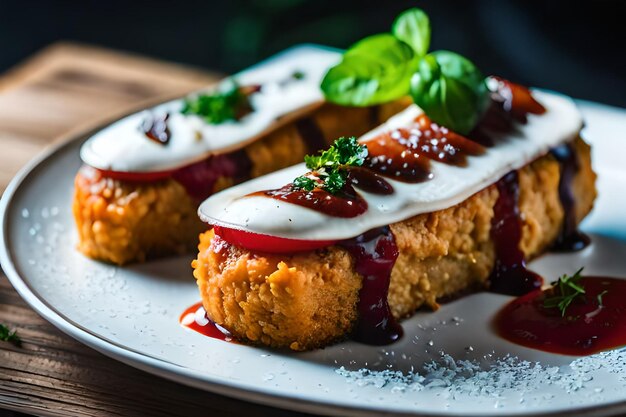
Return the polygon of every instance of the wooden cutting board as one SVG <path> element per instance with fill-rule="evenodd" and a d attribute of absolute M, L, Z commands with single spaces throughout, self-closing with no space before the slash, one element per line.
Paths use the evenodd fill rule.
<path fill-rule="evenodd" d="M 6 342 L 0 342 L 0 415 L 4 415 L 1 408 L 31 414 L 61 416 L 169 416 L 173 415 L 292 416 L 302 415 L 229 398 L 186 387 L 137 370 L 102 355 L 63 334 L 39 316 L 23 302 L 0 269 L 0 322 L 17 331 L 23 342 L 20 348 Z M 146 58 L 83 45 L 59 43 L 47 48 L 0 77 L 0 193 L 5 189 L 12 176 L 31 158 L 45 147 L 70 133 L 91 127 L 136 108 L 180 95 L 214 82 L 218 76 L 209 72 Z"/>

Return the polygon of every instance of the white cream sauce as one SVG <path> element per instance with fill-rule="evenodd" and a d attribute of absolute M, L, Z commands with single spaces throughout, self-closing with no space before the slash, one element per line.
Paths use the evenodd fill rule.
<path fill-rule="evenodd" d="M 301 206 L 261 196 L 246 196 L 251 193 L 263 190 L 280 188 L 308 170 L 301 164 L 258 178 L 228 189 L 214 195 L 203 202 L 198 212 L 204 222 L 251 232 L 293 239 L 316 240 L 340 240 L 354 237 L 374 228 L 398 222 L 419 214 L 448 208 L 461 202 L 477 192 L 496 182 L 509 171 L 520 168 L 548 152 L 550 148 L 575 138 L 582 127 L 582 117 L 572 100 L 560 95 L 533 90 L 533 96 L 548 110 L 542 115 L 528 115 L 528 124 L 518 126 L 517 132 L 499 140 L 497 145 L 488 149 L 483 156 L 468 157 L 467 167 L 458 167 L 435 162 L 431 162 L 431 171 L 434 175 L 433 179 L 422 183 L 410 184 L 386 178 L 394 186 L 395 193 L 387 196 L 376 195 L 364 192 L 355 187 L 368 203 L 368 210 L 362 215 L 348 219 L 329 216 Z M 381 132 L 407 126 L 422 112 L 417 106 L 412 106 L 364 136 L 364 140 L 372 139 Z"/>
<path fill-rule="evenodd" d="M 81 148 L 81 158 L 86 164 L 99 169 L 123 172 L 155 172 L 175 169 L 203 159 L 211 154 L 228 152 L 242 147 L 282 124 L 292 120 L 295 115 L 319 106 L 323 101 L 323 95 L 319 87 L 321 80 L 329 68 L 340 61 L 341 53 L 313 46 L 303 46 L 290 49 L 267 60 L 233 77 L 242 86 L 260 84 L 263 90 L 249 96 L 254 111 L 238 121 L 230 121 L 216 125 L 208 124 L 200 116 L 180 114 L 184 101 L 180 99 L 167 102 L 148 110 L 125 117 L 92 136 Z M 157 115 L 170 114 L 167 123 L 170 133 L 170 141 L 165 146 L 150 140 L 140 129 L 142 121 L 151 114 Z M 302 79 L 292 78 L 297 71 L 303 74 Z"/>

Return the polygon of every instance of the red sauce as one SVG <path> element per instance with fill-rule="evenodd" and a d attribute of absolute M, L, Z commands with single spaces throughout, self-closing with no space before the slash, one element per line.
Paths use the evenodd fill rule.
<path fill-rule="evenodd" d="M 217 325 L 208 318 L 201 302 L 198 302 L 185 310 L 180 316 L 179 321 L 182 326 L 202 334 L 206 336 L 229 342 L 233 341 L 231 334 L 228 331 Z M 199 315 L 201 319 L 199 324 L 197 318 Z"/>
<path fill-rule="evenodd" d="M 496 183 L 499 193 L 494 209 L 494 216 L 491 223 L 491 237 L 494 243 L 496 258 L 494 268 L 490 277 L 490 290 L 494 292 L 511 295 L 521 295 L 541 287 L 543 280 L 540 276 L 526 268 L 525 255 L 519 246 L 522 235 L 522 222 L 518 206 L 519 194 L 518 171 L 511 171 Z"/>
<path fill-rule="evenodd" d="M 165 114 L 157 116 L 152 114 L 143 121 L 140 127 L 141 131 L 151 140 L 162 145 L 166 145 L 170 139 L 170 133 L 169 129 L 167 125 L 167 121 L 169 117 L 169 113 L 165 113 Z"/>
<path fill-rule="evenodd" d="M 556 308 L 544 308 L 545 291 L 534 291 L 512 301 L 501 310 L 495 318 L 493 324 L 499 335 L 512 342 L 531 348 L 554 353 L 582 356 L 626 345 L 626 284 L 626 280 L 601 277 L 583 277 L 582 282 L 586 292 L 585 297 L 575 299 L 566 311 L 566 316 L 562 317 L 561 312 Z M 598 300 L 598 295 L 606 291 L 602 297 L 601 306 Z"/>
<path fill-rule="evenodd" d="M 197 201 L 201 201 L 207 198 L 216 191 L 215 187 L 218 180 L 222 178 L 227 179 L 235 184 L 249 180 L 252 167 L 252 163 L 244 150 L 239 150 L 225 154 L 213 155 L 203 160 L 175 170 L 155 172 L 123 172 L 97 169 L 85 166 L 83 173 L 95 171 L 102 177 L 131 182 L 152 182 L 172 178 L 181 184 L 190 196 Z M 93 174 L 88 175 L 93 178 Z"/>
<path fill-rule="evenodd" d="M 417 183 L 431 179 L 430 164 L 431 160 L 446 164 L 458 166 L 466 166 L 468 155 L 476 156 L 484 153 L 484 147 L 442 126 L 435 124 L 425 115 L 421 115 L 416 118 L 414 125 L 410 127 L 397 129 L 391 132 L 385 133 L 376 138 L 366 142 L 369 154 L 365 166 L 370 169 L 388 177 L 411 183 Z"/>
<path fill-rule="evenodd" d="M 252 163 L 244 149 L 225 154 L 212 155 L 201 161 L 179 169 L 173 172 L 172 177 L 182 185 L 190 196 L 198 201 L 206 199 L 216 191 L 215 186 L 217 181 L 221 178 L 227 179 L 236 184 L 249 180 L 252 167 Z"/>
<path fill-rule="evenodd" d="M 490 79 L 496 82 L 496 86 L 492 90 L 492 100 L 501 104 L 502 109 L 507 112 L 515 119 L 522 123 L 527 123 L 527 114 L 544 114 L 546 110 L 532 95 L 531 91 L 526 87 L 512 82 L 496 76 L 491 76 Z"/>
<path fill-rule="evenodd" d="M 351 185 L 347 184 L 342 190 L 335 194 L 332 194 L 324 190 L 319 188 L 309 191 L 294 188 L 291 183 L 279 189 L 262 191 L 250 194 L 249 196 L 265 196 L 282 201 L 301 206 L 317 211 L 330 216 L 345 218 L 352 218 L 364 213 L 367 209 L 367 203 L 354 189 Z"/>
<path fill-rule="evenodd" d="M 575 204 L 575 200 L 572 188 L 572 183 L 574 178 L 580 167 L 579 161 L 572 144 L 564 144 L 552 149 L 551 153 L 560 164 L 560 177 L 558 189 L 560 202 L 564 211 L 564 221 L 556 242 L 552 248 L 553 251 L 564 252 L 568 252 L 581 250 L 590 244 L 590 238 L 579 230 L 576 220 Z"/>
<path fill-rule="evenodd" d="M 514 131 L 516 123 L 526 124 L 528 114 L 534 114 L 539 115 L 544 114 L 546 110 L 532 95 L 529 89 L 521 85 L 513 83 L 499 77 L 491 76 L 488 85 L 490 89 L 490 102 L 484 115 L 481 120 L 469 135 L 472 140 L 485 146 L 493 146 L 495 142 L 494 134 L 498 135 Z"/>
<path fill-rule="evenodd" d="M 321 189 L 310 191 L 296 190 L 291 183 L 280 189 L 257 192 L 251 195 L 260 195 L 309 208 L 331 216 L 348 218 L 357 216 L 367 211 L 367 203 L 352 187 L 357 186 L 365 191 L 384 195 L 393 193 L 393 187 L 380 175 L 411 183 L 417 183 L 431 179 L 430 161 L 462 167 L 467 165 L 467 157 L 481 155 L 486 151 L 482 145 L 435 124 L 425 114 L 416 118 L 412 126 L 383 134 L 367 142 L 369 155 L 363 167 L 350 169 L 348 184 L 338 194 L 331 194 Z M 398 255 L 398 250 L 389 227 L 382 227 L 368 232 L 354 239 L 337 243 L 347 249 L 355 259 L 355 270 L 364 277 L 358 307 L 359 319 L 353 334 L 354 339 L 368 344 L 381 345 L 391 343 L 402 336 L 402 329 L 392 316 L 387 300 L 391 271 Z M 518 295 L 541 288 L 542 277 L 526 269 L 524 255 L 519 247 L 522 225 L 518 205 L 519 193 L 518 174 L 514 170 L 496 183 L 500 194 L 495 206 L 491 232 L 496 252 L 495 266 L 490 278 L 491 290 L 507 294 Z M 492 93 L 492 113 L 482 121 L 483 128 L 513 129 L 514 121 L 525 123 L 527 113 L 541 114 L 546 110 L 533 98 L 528 89 L 497 78 L 497 88 Z M 305 141 L 315 143 L 319 138 L 319 127 L 309 120 L 302 120 L 297 127 Z M 223 230 L 216 233 L 228 242 L 250 248 L 250 243 L 236 241 L 241 237 L 247 242 L 253 241 L 238 231 L 223 229 L 236 234 L 229 237 Z M 295 251 L 289 245 L 288 239 L 275 238 L 280 253 Z M 309 242 L 298 241 L 308 248 Z"/>
<path fill-rule="evenodd" d="M 349 172 L 349 180 L 351 184 L 358 187 L 364 191 L 375 194 L 384 195 L 388 195 L 393 194 L 394 190 L 392 185 L 381 176 L 370 170 L 359 167 L 352 167 Z"/>
<path fill-rule="evenodd" d="M 371 345 L 385 345 L 397 341 L 403 334 L 403 330 L 392 314 L 387 300 L 391 274 L 392 269 L 399 254 L 394 237 L 389 227 L 382 227 L 365 233 L 359 237 L 339 243 L 350 252 L 355 261 L 355 270 L 363 276 L 363 284 L 359 294 L 358 312 L 359 318 L 351 336 L 354 340 Z"/>

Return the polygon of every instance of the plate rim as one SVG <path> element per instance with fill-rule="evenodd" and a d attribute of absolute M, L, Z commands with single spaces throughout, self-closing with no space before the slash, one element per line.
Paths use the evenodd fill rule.
<path fill-rule="evenodd" d="M 65 334 L 106 356 L 125 364 L 165 379 L 206 391 L 267 406 L 271 406 L 293 411 L 334 415 L 339 412 L 347 416 L 380 415 L 399 416 L 444 416 L 459 415 L 455 413 L 434 413 L 393 411 L 376 408 L 362 408 L 334 403 L 326 403 L 296 396 L 278 395 L 259 389 L 250 389 L 239 386 L 237 383 L 204 374 L 142 353 L 117 344 L 79 326 L 70 319 L 59 313 L 23 279 L 13 261 L 12 252 L 9 248 L 8 227 L 10 218 L 9 213 L 15 197 L 35 171 L 50 162 L 51 158 L 60 153 L 65 149 L 85 140 L 90 135 L 125 116 L 167 100 L 162 98 L 143 102 L 131 109 L 103 119 L 98 123 L 83 124 L 61 136 L 25 164 L 11 180 L 0 198 L 0 264 L 10 283 L 24 301 L 43 318 Z M 543 416 L 547 417 L 568 416 L 602 416 L 626 413 L 626 399 L 620 401 L 559 411 L 518 413 L 514 412 L 507 415 Z M 600 103 L 590 102 L 585 100 L 575 100 L 579 104 L 605 107 Z M 466 416 L 480 416 L 484 414 L 474 413 Z"/>

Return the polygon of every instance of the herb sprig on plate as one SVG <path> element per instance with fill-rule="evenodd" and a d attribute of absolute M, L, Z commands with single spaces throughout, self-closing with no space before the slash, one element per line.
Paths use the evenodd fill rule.
<path fill-rule="evenodd" d="M 305 156 L 306 167 L 312 171 L 308 174 L 297 177 L 293 182 L 293 187 L 297 189 L 308 191 L 312 191 L 316 188 L 322 189 L 334 195 L 345 186 L 347 180 L 349 167 L 355 167 L 362 166 L 368 154 L 367 147 L 358 143 L 355 137 L 341 137 L 334 142 L 329 149 L 323 151 L 318 155 L 309 155 Z"/>
<path fill-rule="evenodd" d="M 4 341 L 12 343 L 16 346 L 21 346 L 21 340 L 16 331 L 10 331 L 10 330 L 7 325 L 1 324 L 0 325 L 0 341 Z"/>
<path fill-rule="evenodd" d="M 548 309 L 553 308 L 558 308 L 562 317 L 565 317 L 567 310 L 574 300 L 584 297 L 586 292 L 581 282 L 583 276 L 581 275 L 583 268 L 581 268 L 572 275 L 565 274 L 556 281 L 552 282 L 551 296 L 544 299 L 543 307 Z M 602 306 L 602 297 L 606 292 L 599 294 L 597 298 L 599 306 Z"/>
<path fill-rule="evenodd" d="M 461 55 L 448 51 L 429 52 L 431 29 L 429 18 L 421 9 L 413 8 L 400 14 L 393 23 L 391 32 L 370 36 L 356 43 L 345 52 L 341 63 L 329 70 L 322 82 L 321 88 L 328 100 L 341 105 L 368 106 L 395 100 L 410 94 L 416 104 L 420 106 L 432 120 L 462 134 L 467 134 L 472 130 L 485 110 L 488 102 L 488 92 L 484 76 L 471 61 Z"/>

